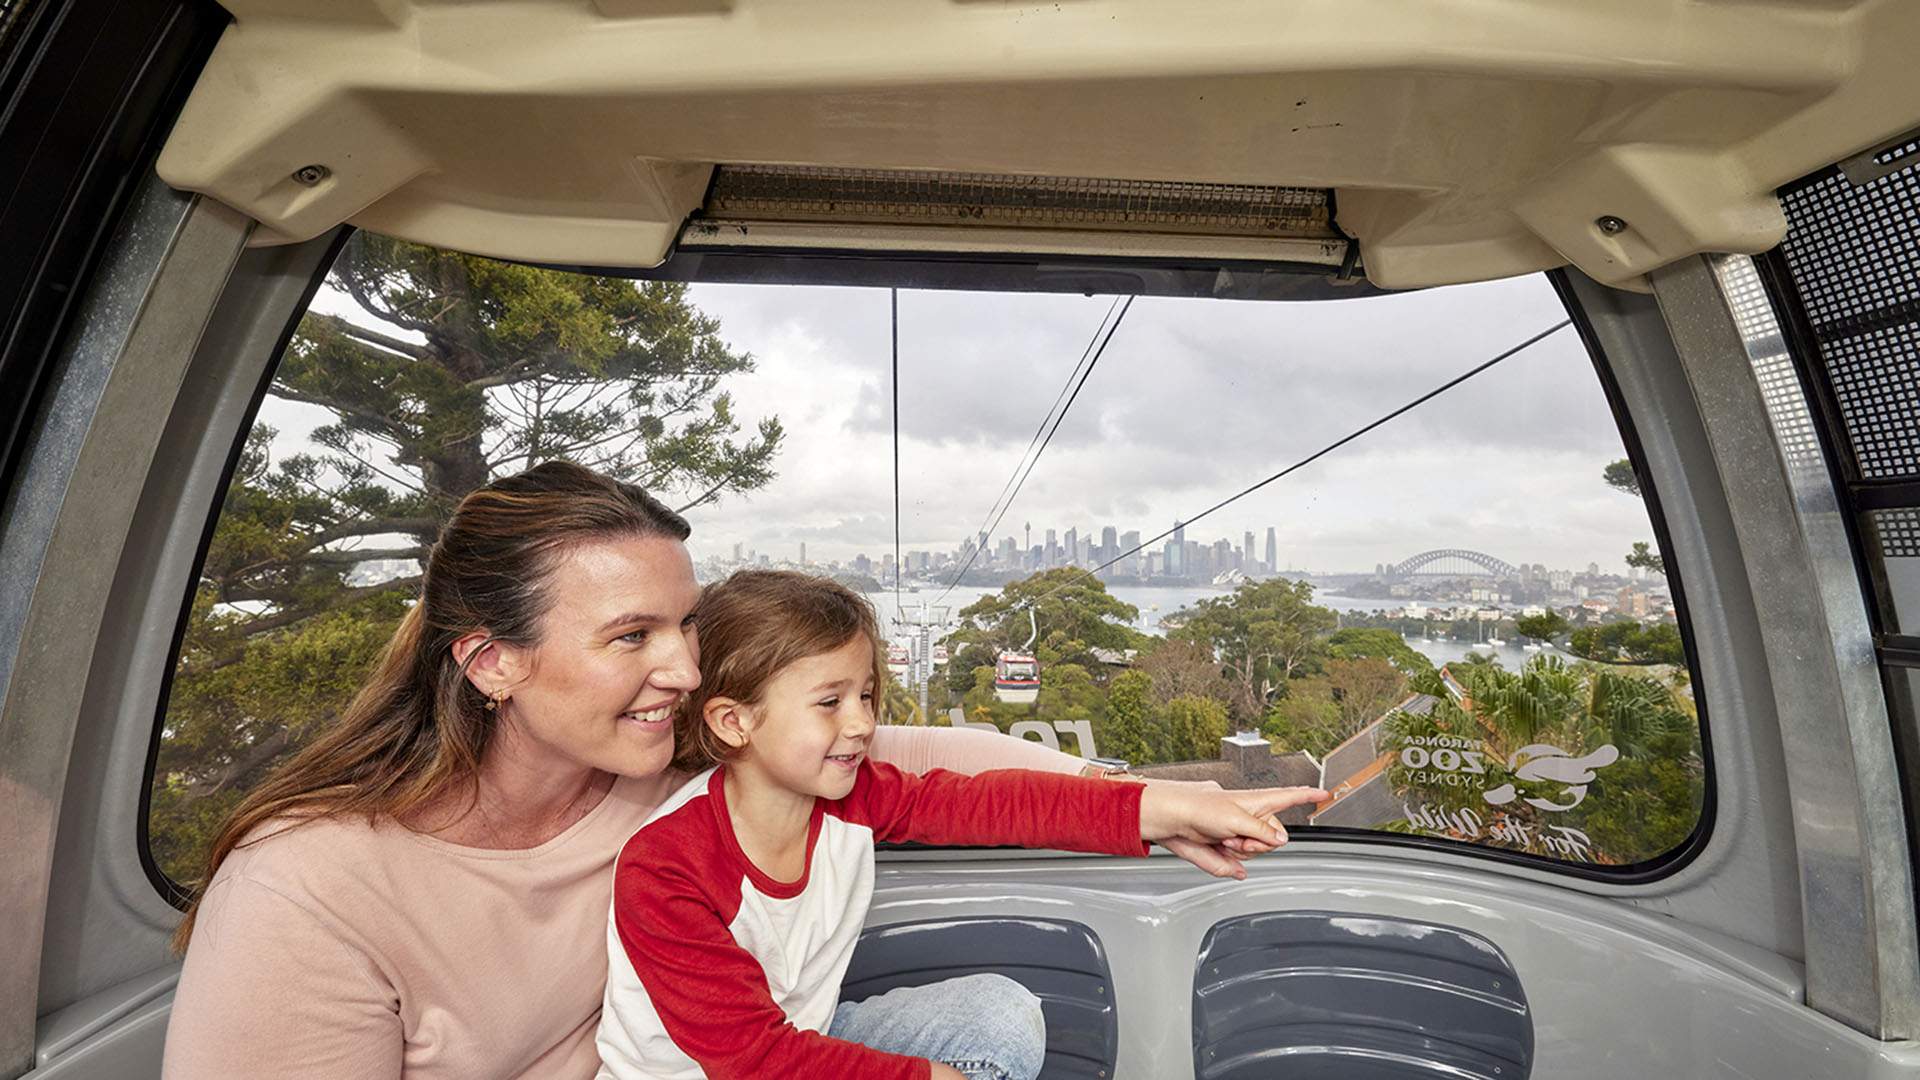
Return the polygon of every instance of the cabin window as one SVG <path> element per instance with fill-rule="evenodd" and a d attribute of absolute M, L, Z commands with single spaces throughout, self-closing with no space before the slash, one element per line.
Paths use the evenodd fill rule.
<path fill-rule="evenodd" d="M 1306 825 L 1489 849 L 1601 870 L 1648 866 L 1682 847 L 1699 823 L 1708 775 L 1679 599 L 1603 382 L 1572 327 L 1558 330 L 1376 428 L 1372 423 L 1568 317 L 1545 276 L 1357 299 L 1280 302 L 902 288 L 898 294 L 898 417 L 888 288 L 640 282 L 499 263 L 360 234 L 349 242 L 287 348 L 244 441 L 187 610 L 150 792 L 148 834 L 154 863 L 179 882 L 192 879 L 218 822 L 269 770 L 340 715 L 418 588 L 422 558 L 457 498 L 489 478 L 560 456 L 645 484 L 693 522 L 691 550 L 703 581 L 766 564 L 837 577 L 871 598 L 890 637 L 886 722 L 985 728 L 1083 756 L 1126 759 L 1139 773 L 1240 787 L 1319 783 L 1338 795 Z"/>

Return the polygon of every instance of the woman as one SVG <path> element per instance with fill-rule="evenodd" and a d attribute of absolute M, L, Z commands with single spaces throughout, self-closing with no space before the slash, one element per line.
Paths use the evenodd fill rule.
<path fill-rule="evenodd" d="M 463 500 L 428 558 L 422 593 L 341 722 L 251 792 L 215 837 L 206 878 L 175 940 L 187 953 L 168 1036 L 165 1077 L 592 1077 L 597 1067 L 593 1038 L 603 991 L 611 864 L 622 843 L 685 777 L 671 769 L 673 708 L 699 682 L 696 630 L 689 619 L 699 592 L 684 544 L 689 525 L 642 490 L 557 461 L 480 488 Z M 1021 741 L 950 729 L 881 728 L 871 752 L 905 769 L 1009 767 L 1078 768 L 1080 761 Z M 1033 1000 L 1022 992 L 1005 1000 L 907 1001 L 893 1021 L 907 1040 L 1033 1040 Z M 1229 851 L 1175 840 L 1181 855 L 1220 877 L 1243 873 Z M 484 696 L 475 685 L 512 688 Z"/>

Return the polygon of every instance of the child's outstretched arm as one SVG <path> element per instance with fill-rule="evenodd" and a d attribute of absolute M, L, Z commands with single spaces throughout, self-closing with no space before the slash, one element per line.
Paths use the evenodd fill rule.
<path fill-rule="evenodd" d="M 853 816 L 871 825 L 879 841 L 914 841 L 947 845 L 1007 844 L 1124 855 L 1145 855 L 1144 841 L 1190 841 L 1212 847 L 1226 847 L 1240 857 L 1276 848 L 1287 839 L 1274 816 L 1289 807 L 1327 798 L 1319 789 L 1274 789 L 1231 792 L 1185 785 L 1142 785 L 1015 770 L 992 771 L 969 777 L 939 770 L 923 775 L 907 774 L 882 763 L 867 762 L 845 804 Z M 1235 858 L 1223 876 L 1245 877 Z"/>
<path fill-rule="evenodd" d="M 1326 801 L 1330 796 L 1322 789 L 1298 787 L 1231 791 L 1164 785 L 1146 785 L 1142 795 L 1140 817 L 1142 839 L 1155 842 L 1186 840 L 1214 847 L 1225 847 L 1241 856 L 1268 851 L 1287 843 L 1288 836 L 1277 815 L 1295 806 Z M 1235 863 L 1233 877 L 1244 879 L 1245 871 Z"/>
<path fill-rule="evenodd" d="M 970 775 L 990 770 L 1021 769 L 1084 776 L 1088 761 L 1030 741 L 967 728 L 882 726 L 874 732 L 871 757 L 908 773 L 925 773 L 937 768 Z M 1213 843 L 1170 837 L 1159 842 L 1164 848 L 1214 877 L 1245 879 L 1240 862 L 1273 847 L 1239 840 Z M 1154 787 L 1169 785 L 1219 790 L 1217 783 L 1198 781 L 1179 781 L 1122 777 L 1117 782 L 1145 782 Z"/>

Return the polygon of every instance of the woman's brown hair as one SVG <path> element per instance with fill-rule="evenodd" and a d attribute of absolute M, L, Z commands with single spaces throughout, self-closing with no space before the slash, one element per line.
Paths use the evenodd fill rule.
<path fill-rule="evenodd" d="M 368 678 L 338 721 L 317 739 L 275 769 L 237 805 L 218 832 L 174 944 L 183 951 L 191 935 L 201 895 L 225 858 L 261 826 L 275 820 L 297 822 L 343 815 L 401 819 L 473 780 L 495 728 L 486 698 L 468 680 L 451 647 L 462 636 L 484 630 L 492 641 L 527 647 L 536 646 L 550 602 L 548 584 L 558 557 L 584 543 L 621 537 L 654 536 L 684 541 L 691 532 L 686 520 L 641 489 L 569 462 L 552 461 L 477 488 L 461 500 L 427 558 L 419 597 L 404 617 Z"/>
<path fill-rule="evenodd" d="M 694 771 L 728 760 L 736 752 L 709 728 L 703 716 L 705 704 L 715 697 L 727 697 L 750 705 L 759 704 L 768 684 L 782 669 L 799 660 L 836 650 L 861 635 L 873 646 L 875 711 L 880 716 L 888 679 L 877 619 L 868 601 L 835 580 L 791 571 L 745 570 L 706 588 L 695 610 L 701 653 L 702 683 L 686 699 L 675 723 L 676 765 Z"/>

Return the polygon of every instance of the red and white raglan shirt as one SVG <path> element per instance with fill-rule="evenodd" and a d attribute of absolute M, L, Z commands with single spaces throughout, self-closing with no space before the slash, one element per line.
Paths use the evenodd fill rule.
<path fill-rule="evenodd" d="M 875 842 L 1020 846 L 1134 856 L 1147 854 L 1138 830 L 1142 785 L 1020 770 L 989 771 L 972 777 L 937 769 L 919 776 L 870 759 L 861 763 L 851 792 L 843 800 L 815 800 L 802 875 L 795 882 L 776 882 L 754 866 L 740 848 L 727 810 L 722 769 L 709 770 L 670 796 L 628 841 L 617 859 L 609 931 L 609 973 L 597 1041 L 603 1064 L 598 1077 L 614 1080 L 755 1077 L 858 1077 L 876 1080 L 926 1080 L 929 1063 L 825 1036 L 872 896 Z"/>

